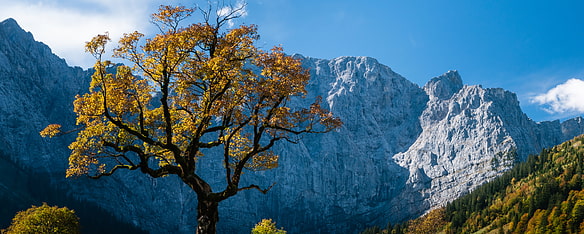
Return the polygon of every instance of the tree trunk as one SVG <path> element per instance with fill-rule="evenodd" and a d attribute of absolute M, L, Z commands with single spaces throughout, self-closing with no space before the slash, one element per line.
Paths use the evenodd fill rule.
<path fill-rule="evenodd" d="M 197 220 L 198 224 L 196 234 L 216 234 L 216 225 L 219 219 L 218 212 L 218 202 L 210 201 L 199 198 L 198 203 L 197 212 L 198 210 Z"/>

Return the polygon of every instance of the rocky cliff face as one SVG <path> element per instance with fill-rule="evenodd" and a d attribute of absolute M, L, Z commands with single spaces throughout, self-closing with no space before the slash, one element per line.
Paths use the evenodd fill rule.
<path fill-rule="evenodd" d="M 284 144 L 278 146 L 281 157 L 280 167 L 276 170 L 265 172 L 251 179 L 257 184 L 270 185 L 273 181 L 278 183 L 266 196 L 251 190 L 242 196 L 230 198 L 222 208 L 222 214 L 236 213 L 242 207 L 251 213 L 252 220 L 270 217 L 292 232 L 328 233 L 332 231 L 345 232 L 361 228 L 367 225 L 387 222 L 389 215 L 390 200 L 399 194 L 407 179 L 407 171 L 395 163 L 390 156 L 398 152 L 406 150 L 415 140 L 422 130 L 418 119 L 428 99 L 422 89 L 373 59 L 362 57 L 343 57 L 331 60 L 304 58 L 304 66 L 311 68 L 312 80 L 307 88 L 309 92 L 308 101 L 315 95 L 322 95 L 331 110 L 343 120 L 345 124 L 339 131 L 321 135 L 308 135 L 303 137 L 298 145 Z M 228 220 L 225 227 L 230 231 L 237 231 L 226 225 L 236 220 L 226 215 Z"/>
<path fill-rule="evenodd" d="M 479 86 L 463 86 L 461 79 L 456 71 L 449 71 L 443 75 L 432 79 L 423 87 L 430 99 L 420 118 L 422 130 L 416 141 L 407 151 L 392 156 L 398 164 L 409 171 L 409 177 L 406 183 L 406 188 L 394 200 L 393 213 L 406 210 L 408 214 L 420 214 L 429 208 L 442 205 L 460 196 L 509 169 L 516 160 L 523 160 L 530 154 L 539 153 L 543 148 L 558 144 L 581 133 L 580 123 L 575 120 L 566 121 L 566 125 L 574 124 L 563 132 L 559 121 L 551 122 L 535 123 L 521 111 L 516 95 L 502 89 L 486 89 Z"/>
<path fill-rule="evenodd" d="M 280 153 L 280 167 L 271 171 L 245 173 L 244 182 L 267 186 L 277 183 L 267 195 L 254 191 L 246 191 L 221 203 L 219 230 L 223 233 L 247 233 L 261 218 L 272 218 L 291 233 L 355 232 L 370 225 L 383 225 L 419 215 L 461 195 L 507 170 L 515 161 L 584 132 L 582 117 L 571 120 L 535 123 L 520 110 L 515 94 L 501 89 L 487 89 L 480 86 L 465 86 L 456 70 L 432 79 L 422 89 L 373 59 L 364 57 L 342 57 L 330 60 L 300 57 L 312 75 L 306 100 L 297 100 L 291 105 L 305 105 L 321 95 L 328 107 L 346 123 L 337 131 L 326 134 L 304 136 L 298 144 L 278 144 L 275 149 Z M 73 129 L 74 120 L 71 103 L 75 95 L 87 89 L 87 72 L 79 68 L 71 68 L 61 59 L 52 54 L 47 46 L 34 40 L 31 34 L 23 31 L 12 19 L 0 22 L 0 115 L 0 151 L 12 160 L 35 170 L 43 170 L 54 174 L 56 182 L 65 183 L 76 197 L 96 203 L 127 221 L 141 226 L 154 233 L 186 233 L 194 231 L 196 200 L 195 194 L 173 177 L 152 179 L 138 173 L 121 174 L 98 180 L 79 179 L 63 180 L 68 154 L 67 146 L 71 138 L 51 140 L 41 139 L 37 134 L 47 123 L 60 123 Z M 199 167 L 205 178 L 220 185 L 221 167 Z M 218 159 L 209 156 L 201 159 L 200 166 Z"/>
<path fill-rule="evenodd" d="M 31 33 L 23 31 L 13 19 L 0 22 L 0 116 L 2 116 L 0 123 L 0 150 L 4 155 L 8 155 L 15 161 L 35 170 L 50 171 L 57 171 L 66 168 L 66 160 L 67 148 L 62 148 L 70 138 L 57 140 L 49 142 L 38 135 L 43 126 L 52 122 L 68 125 L 74 124 L 74 117 L 71 113 L 72 109 L 72 101 L 76 94 L 85 91 L 88 84 L 87 73 L 80 68 L 71 68 L 64 61 L 53 54 L 48 46 L 35 41 Z"/>

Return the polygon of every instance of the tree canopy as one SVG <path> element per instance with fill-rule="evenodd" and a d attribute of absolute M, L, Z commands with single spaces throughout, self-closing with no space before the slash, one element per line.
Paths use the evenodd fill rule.
<path fill-rule="evenodd" d="M 67 208 L 66 207 L 60 208 L 56 206 L 50 206 L 43 202 L 43 205 L 38 207 L 37 206 L 33 206 L 27 210 L 18 212 L 13 219 L 11 225 L 6 230 L 2 230 L 2 233 L 8 233 L 6 234 L 15 233 L 45 234 L 54 233 L 79 233 L 79 220 L 74 211 Z"/>
<path fill-rule="evenodd" d="M 209 221 L 214 230 L 214 222 L 218 220 L 216 208 L 217 203 L 245 189 L 256 189 L 265 193 L 269 190 L 253 184 L 241 186 L 239 181 L 244 170 L 268 170 L 278 166 L 278 155 L 270 149 L 279 141 L 297 142 L 299 134 L 328 132 L 340 126 L 342 122 L 322 106 L 319 98 L 309 106 L 294 108 L 287 104 L 294 98 L 304 98 L 310 73 L 301 66 L 301 61 L 285 54 L 280 46 L 267 51 L 254 46 L 259 38 L 256 25 L 243 25 L 233 28 L 225 28 L 229 21 L 240 17 L 243 8 L 231 7 L 229 11 L 216 11 L 174 6 L 162 6 L 152 16 L 152 21 L 161 31 L 150 39 L 138 32 L 124 34 L 112 56 L 128 61 L 132 65 L 120 65 L 104 59 L 107 43 L 111 40 L 108 34 L 98 35 L 86 44 L 86 51 L 97 58 L 88 93 L 76 97 L 74 108 L 80 128 L 76 139 L 69 147 L 72 151 L 66 176 L 88 175 L 94 178 L 111 175 L 119 170 L 137 170 L 156 178 L 169 175 L 176 175 L 197 193 L 199 202 L 199 228 Z M 221 149 L 226 186 L 215 191 L 198 172 L 197 161 L 212 149 Z M 202 12 L 204 22 L 189 24 L 185 22 L 197 10 Z M 58 135 L 60 126 L 50 125 L 40 133 L 46 136 Z"/>
<path fill-rule="evenodd" d="M 262 219 L 259 223 L 255 225 L 251 232 L 253 234 L 284 234 L 288 233 L 286 231 L 282 229 L 278 229 L 275 222 L 272 221 L 272 219 Z"/>

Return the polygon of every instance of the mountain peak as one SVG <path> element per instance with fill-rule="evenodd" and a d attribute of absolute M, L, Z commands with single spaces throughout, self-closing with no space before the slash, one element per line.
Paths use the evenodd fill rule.
<path fill-rule="evenodd" d="M 10 33 L 22 33 L 22 32 L 26 33 L 25 30 L 20 27 L 16 20 L 12 18 L 9 18 L 1 22 L 0 23 L 0 31 L 2 31 Z"/>
<path fill-rule="evenodd" d="M 462 80 L 459 74 L 456 70 L 451 70 L 439 76 L 432 78 L 423 88 L 430 97 L 431 99 L 435 98 L 445 100 L 443 99 L 448 99 L 454 94 L 458 92 L 463 86 Z"/>
<path fill-rule="evenodd" d="M 0 23 L 0 41 L 4 38 L 9 40 L 13 42 L 23 43 L 24 42 L 34 41 L 34 37 L 33 37 L 32 33 L 28 32 L 21 28 L 17 22 L 17 21 L 12 18 L 8 18 Z"/>
<path fill-rule="evenodd" d="M 13 18 L 9 18 L 5 20 L 1 22 L 0 21 L 0 25 L 2 25 L 2 27 L 11 26 L 16 26 L 20 28 L 18 25 L 18 23 Z"/>

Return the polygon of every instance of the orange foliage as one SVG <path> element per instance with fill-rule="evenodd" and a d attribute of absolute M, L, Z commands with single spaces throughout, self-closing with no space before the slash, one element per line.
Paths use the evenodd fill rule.
<path fill-rule="evenodd" d="M 228 185 L 223 192 L 215 193 L 217 200 L 222 200 L 242 189 L 257 188 L 253 186 L 240 188 L 239 181 L 243 169 L 265 170 L 277 167 L 279 156 L 269 149 L 279 140 L 293 141 L 298 134 L 327 132 L 340 126 L 341 121 L 320 105 L 320 99 L 315 101 L 310 107 L 293 109 L 286 104 L 293 98 L 303 98 L 309 77 L 308 71 L 301 67 L 300 61 L 283 53 L 282 47 L 275 47 L 269 51 L 260 50 L 253 44 L 258 40 L 257 27 L 253 25 L 239 27 L 227 30 L 221 29 L 227 20 L 234 19 L 234 14 L 220 15 L 215 24 L 208 21 L 183 26 L 183 22 L 196 10 L 183 7 L 161 6 L 158 12 L 152 15 L 152 21 L 160 28 L 160 33 L 149 39 L 137 31 L 123 35 L 114 51 L 114 56 L 129 61 L 133 66 L 115 66 L 109 61 L 103 59 L 106 45 L 110 40 L 109 34 L 98 35 L 86 44 L 86 51 L 97 59 L 88 93 L 77 96 L 74 105 L 78 125 L 82 126 L 75 140 L 69 147 L 72 151 L 66 176 L 77 176 L 85 174 L 95 177 L 110 175 L 120 169 L 139 170 L 154 177 L 177 174 L 198 193 L 209 195 L 211 190 L 206 182 L 196 175 L 195 164 L 206 148 L 223 148 L 223 161 Z M 56 125 L 49 125 L 42 135 L 52 136 L 58 132 Z"/>

